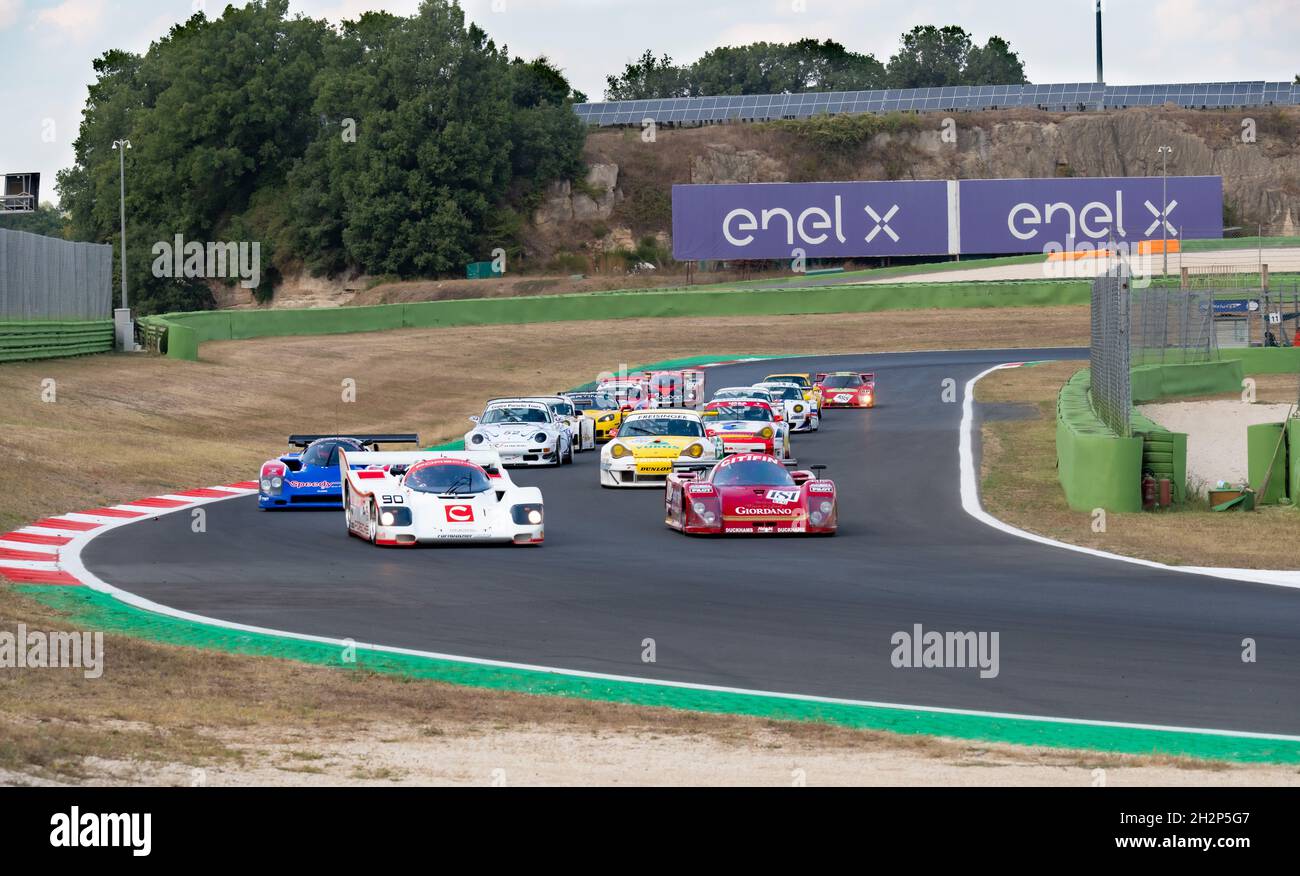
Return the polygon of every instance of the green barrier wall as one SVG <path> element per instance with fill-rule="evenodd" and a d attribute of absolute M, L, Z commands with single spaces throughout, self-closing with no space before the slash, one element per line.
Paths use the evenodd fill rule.
<path fill-rule="evenodd" d="M 1293 418 L 1287 422 L 1288 438 L 1288 478 L 1287 493 L 1293 504 L 1300 504 L 1300 419 Z"/>
<path fill-rule="evenodd" d="M 114 347 L 114 326 L 112 320 L 93 320 L 89 321 L 0 321 L 0 362 L 72 356 L 111 351 Z"/>
<path fill-rule="evenodd" d="M 1087 282 L 1009 282 L 836 286 L 795 289 L 749 289 L 722 291 L 644 291 L 441 301 L 406 304 L 296 310 L 217 311 L 167 314 L 145 319 L 168 327 L 182 325 L 194 330 L 196 345 L 208 341 L 280 336 L 373 331 L 398 328 L 417 328 L 637 318 L 812 314 L 941 308 L 945 309 L 1088 304 L 1091 290 Z M 195 358 L 198 350 L 187 344 L 167 345 L 171 358 Z"/>
<path fill-rule="evenodd" d="M 1135 405 L 1167 397 L 1212 395 L 1227 392 L 1240 392 L 1244 377 L 1243 362 L 1239 360 L 1225 360 L 1213 362 L 1192 364 L 1145 365 L 1132 368 L 1132 400 Z"/>
<path fill-rule="evenodd" d="M 1264 348 L 1230 349 L 1220 350 L 1221 359 L 1240 361 L 1245 374 L 1300 373 L 1300 348 Z"/>
<path fill-rule="evenodd" d="M 1247 426 L 1248 478 L 1249 484 L 1256 492 L 1256 505 L 1276 504 L 1278 500 L 1286 496 L 1288 484 L 1287 458 L 1288 450 L 1284 440 L 1279 450 L 1278 443 L 1283 433 L 1284 423 L 1270 423 Z M 1261 493 L 1261 488 L 1267 476 L 1268 481 L 1267 489 Z"/>
<path fill-rule="evenodd" d="M 1082 369 L 1070 378 L 1058 396 L 1056 437 L 1058 461 L 1058 476 L 1070 507 L 1075 510 L 1090 511 L 1098 507 L 1114 512 L 1141 511 L 1141 475 L 1144 442 L 1142 437 L 1122 438 L 1115 435 L 1096 417 L 1089 399 L 1090 373 Z"/>

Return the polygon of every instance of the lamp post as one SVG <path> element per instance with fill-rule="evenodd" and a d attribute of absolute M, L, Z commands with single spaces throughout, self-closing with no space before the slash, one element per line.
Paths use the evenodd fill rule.
<path fill-rule="evenodd" d="M 125 150 L 132 148 L 130 140 L 122 139 L 113 141 L 112 146 L 115 151 L 119 151 L 120 165 L 120 253 L 121 287 L 122 296 L 121 303 L 121 309 L 129 309 L 126 260 L 125 188 L 124 167 Z"/>
<path fill-rule="evenodd" d="M 1158 148 L 1162 158 L 1162 206 L 1161 217 L 1163 244 L 1162 249 L 1163 267 L 1161 276 L 1168 276 L 1168 255 L 1167 246 L 1168 242 L 1167 197 L 1167 157 L 1172 154 L 1172 147 L 1165 145 Z"/>

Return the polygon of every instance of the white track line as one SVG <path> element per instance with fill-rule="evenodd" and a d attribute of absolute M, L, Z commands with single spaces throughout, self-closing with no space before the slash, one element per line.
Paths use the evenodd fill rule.
<path fill-rule="evenodd" d="M 984 510 L 980 502 L 979 485 L 973 451 L 974 409 L 975 388 L 980 380 L 992 373 L 1004 369 L 1020 367 L 1022 363 L 1008 363 L 992 367 L 975 376 L 966 384 L 959 443 L 961 497 L 963 509 L 974 518 L 991 527 L 1012 535 L 1041 544 L 1092 556 L 1165 571 L 1206 576 L 1296 589 L 1300 589 L 1300 572 L 1287 570 L 1257 570 L 1214 567 L 1174 566 L 1063 542 L 1017 528 L 995 517 Z"/>

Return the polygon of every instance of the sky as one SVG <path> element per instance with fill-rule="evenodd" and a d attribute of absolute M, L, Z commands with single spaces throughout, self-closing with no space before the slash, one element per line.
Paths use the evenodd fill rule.
<path fill-rule="evenodd" d="M 980 44 L 993 34 L 1006 38 L 1024 61 L 1029 80 L 1036 83 L 1091 81 L 1095 78 L 1093 0 L 650 0 L 462 0 L 467 14 L 515 56 L 551 58 L 593 101 L 602 98 L 605 78 L 648 48 L 687 63 L 719 45 L 832 37 L 854 51 L 873 54 L 884 63 L 896 51 L 900 34 L 919 24 L 962 25 Z M 0 0 L 0 113 L 5 123 L 0 140 L 0 172 L 41 172 L 43 200 L 57 202 L 54 172 L 70 165 L 93 58 L 112 48 L 142 53 L 171 27 L 200 9 L 215 17 L 226 5 L 218 0 Z M 1289 81 L 1300 71 L 1300 23 L 1295 0 L 1105 0 L 1106 81 L 1111 84 L 1250 80 Z M 371 9 L 410 15 L 420 0 L 291 0 L 292 12 L 337 22 Z"/>

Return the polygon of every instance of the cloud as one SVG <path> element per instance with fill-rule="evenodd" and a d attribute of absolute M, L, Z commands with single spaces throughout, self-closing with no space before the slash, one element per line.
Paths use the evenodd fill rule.
<path fill-rule="evenodd" d="M 0 0 L 0 30 L 4 30 L 11 26 L 17 21 L 21 14 L 23 6 L 23 0 Z"/>
<path fill-rule="evenodd" d="M 37 15 L 38 24 L 60 31 L 62 36 L 80 39 L 98 36 L 101 32 L 101 27 L 106 9 L 106 0 L 66 0 L 56 6 L 40 11 Z"/>

